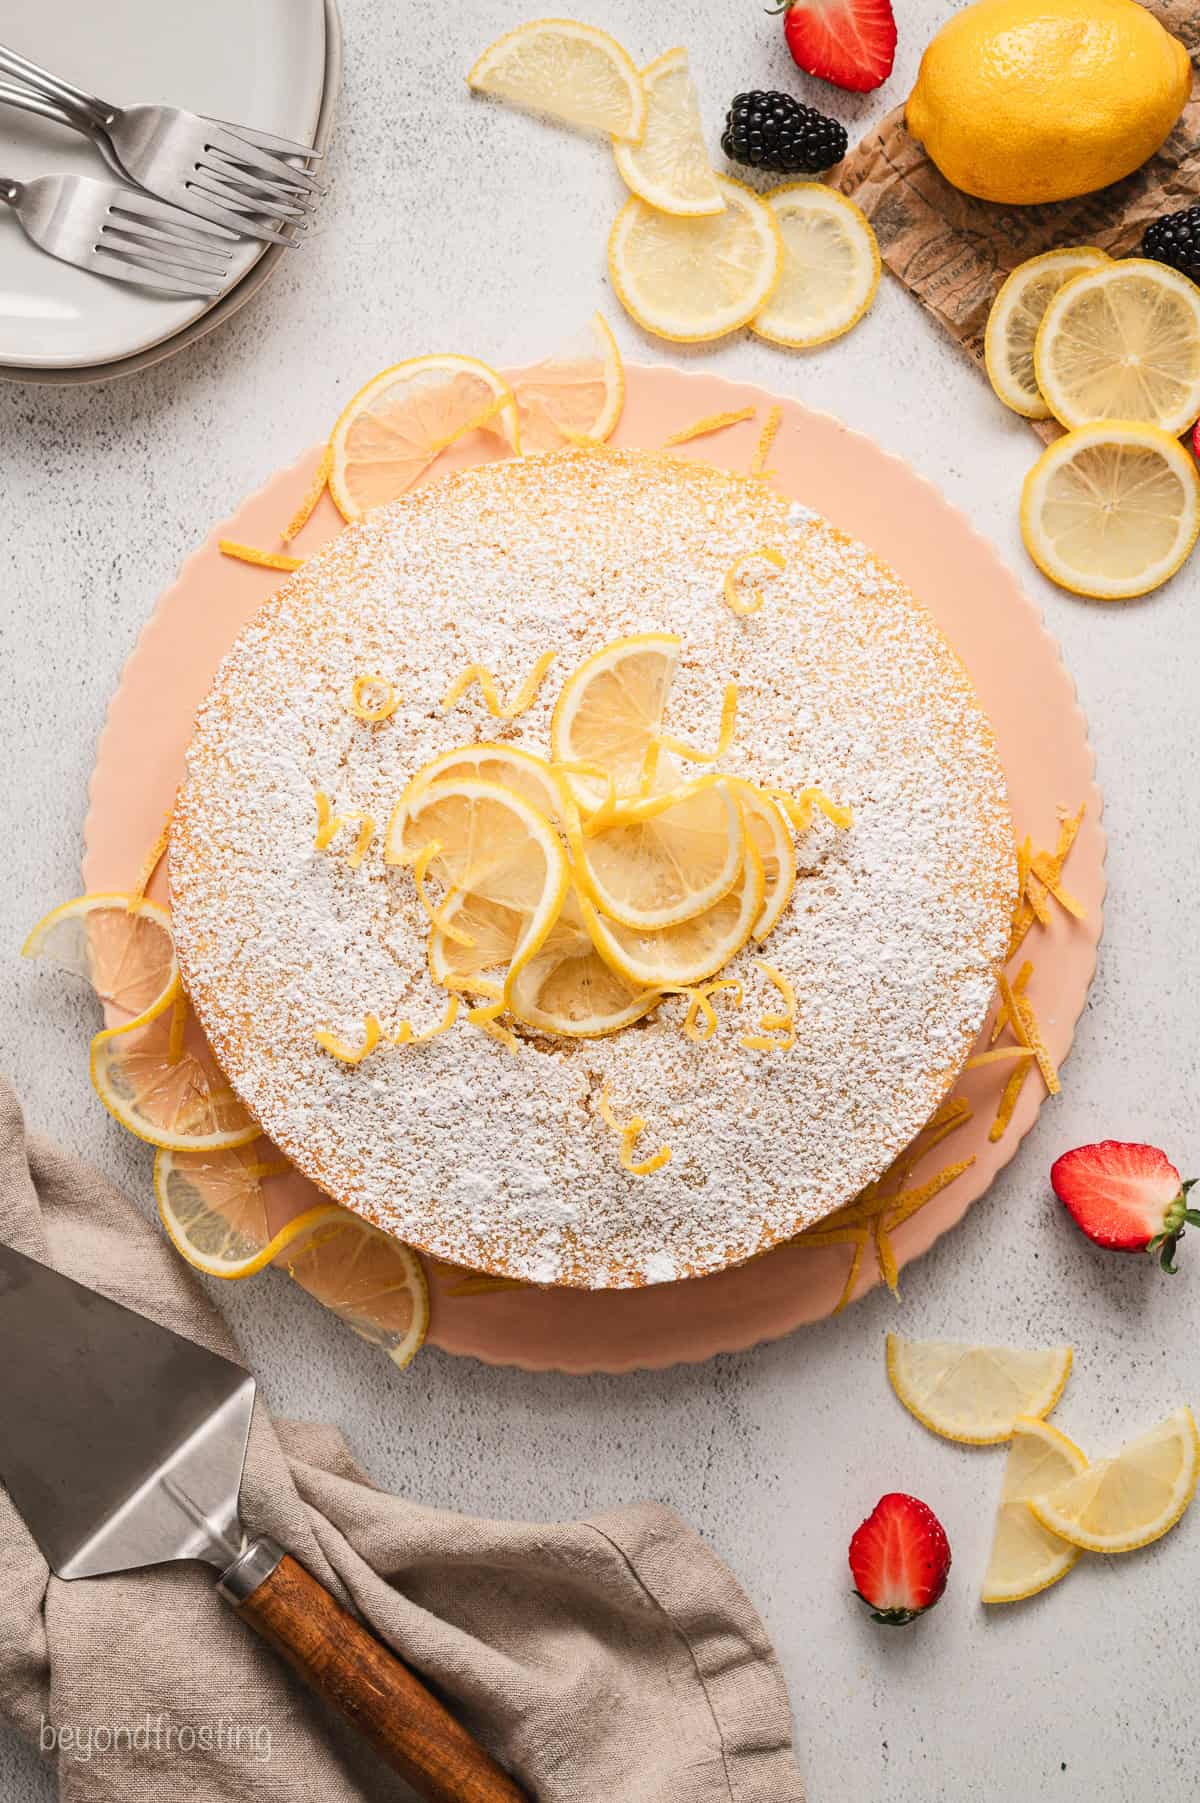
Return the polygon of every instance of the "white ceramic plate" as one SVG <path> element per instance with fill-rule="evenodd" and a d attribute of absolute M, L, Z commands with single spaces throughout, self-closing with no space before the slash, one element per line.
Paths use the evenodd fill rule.
<path fill-rule="evenodd" d="M 326 15 L 324 0 L 205 0 L 205 5 L 164 7 L 160 0 L 108 0 L 104 6 L 81 5 L 78 0 L 0 0 L 0 40 L 87 89 L 115 102 L 162 101 L 313 143 L 325 87 Z M 0 216 L 0 366 L 62 372 L 111 364 L 171 340 L 223 301 L 167 300 L 84 273 L 43 254 L 25 238 L 14 218 Z M 9 108 L 0 106 L 0 172 L 20 178 L 59 171 L 106 175 L 105 166 L 87 140 Z M 248 244 L 232 266 L 235 281 L 259 261 L 266 247 Z"/>

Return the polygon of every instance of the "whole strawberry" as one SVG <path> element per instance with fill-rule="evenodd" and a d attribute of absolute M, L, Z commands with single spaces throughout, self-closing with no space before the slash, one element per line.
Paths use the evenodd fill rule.
<path fill-rule="evenodd" d="M 904 1626 L 935 1605 L 944 1592 L 951 1563 L 950 1545 L 938 1518 L 923 1501 L 902 1493 L 886 1493 L 852 1536 L 849 1548 L 849 1563 L 858 1596 L 871 1608 L 873 1620 L 885 1625 Z"/>
<path fill-rule="evenodd" d="M 893 70 L 897 34 L 890 0 L 782 0 L 772 10 L 783 12 L 785 35 L 792 58 L 802 70 L 849 91 L 871 91 L 883 83 Z"/>
<path fill-rule="evenodd" d="M 1178 1269 L 1173 1257 L 1187 1225 L 1200 1227 L 1200 1212 L 1187 1206 L 1188 1195 L 1196 1180 L 1182 1181 L 1179 1172 L 1161 1150 L 1142 1144 L 1109 1140 L 1077 1148 L 1062 1155 L 1051 1168 L 1051 1182 L 1056 1195 L 1088 1238 L 1102 1247 L 1125 1252 L 1147 1252 L 1158 1258 L 1164 1270 L 1173 1274 Z"/>

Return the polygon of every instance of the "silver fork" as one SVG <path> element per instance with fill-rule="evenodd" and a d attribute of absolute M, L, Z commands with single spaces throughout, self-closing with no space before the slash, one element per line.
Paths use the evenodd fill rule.
<path fill-rule="evenodd" d="M 44 98 L 59 104 L 63 122 L 92 137 L 102 132 L 123 174 L 161 199 L 242 234 L 268 242 L 293 244 L 307 223 L 319 192 L 315 176 L 288 157 L 308 161 L 314 154 L 309 147 L 264 138 L 181 109 L 143 105 L 121 108 L 88 94 L 1 44 L 0 71 L 28 84 Z"/>
<path fill-rule="evenodd" d="M 51 255 L 90 272 L 133 283 L 165 295 L 216 297 L 221 292 L 236 237 L 225 230 L 199 225 L 193 216 L 118 183 L 77 176 L 46 176 L 23 182 L 0 177 L 0 200 L 12 208 L 29 238 Z"/>

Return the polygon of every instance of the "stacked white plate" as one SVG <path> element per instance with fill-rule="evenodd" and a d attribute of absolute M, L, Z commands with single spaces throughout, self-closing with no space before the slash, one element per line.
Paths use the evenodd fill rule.
<path fill-rule="evenodd" d="M 75 0 L 0 0 L 0 41 L 86 90 L 117 104 L 161 101 L 325 149 L 331 133 L 341 65 L 341 35 L 336 0 L 206 0 L 203 5 L 164 6 L 161 0 L 112 0 L 106 5 L 84 5 Z M 243 306 L 285 256 L 304 256 L 304 251 L 246 241 L 232 263 L 231 283 L 216 301 L 167 299 L 89 274 L 44 254 L 26 238 L 14 216 L 0 206 L 0 380 L 63 384 L 93 382 L 145 368 L 208 332 Z M 86 138 L 6 106 L 0 106 L 0 174 L 20 180 L 47 173 L 78 173 L 108 178 L 110 171 Z"/>

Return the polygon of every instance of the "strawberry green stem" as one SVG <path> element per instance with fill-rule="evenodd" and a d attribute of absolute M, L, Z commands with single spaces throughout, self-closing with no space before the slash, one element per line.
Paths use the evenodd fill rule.
<path fill-rule="evenodd" d="M 1147 1250 L 1152 1256 L 1157 1255 L 1163 1270 L 1171 1275 L 1176 1273 L 1175 1253 L 1187 1226 L 1200 1227 L 1200 1211 L 1187 1207 L 1188 1195 L 1197 1180 L 1193 1179 L 1183 1183 L 1179 1194 L 1165 1211 L 1162 1228 L 1148 1243 Z"/>

